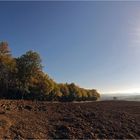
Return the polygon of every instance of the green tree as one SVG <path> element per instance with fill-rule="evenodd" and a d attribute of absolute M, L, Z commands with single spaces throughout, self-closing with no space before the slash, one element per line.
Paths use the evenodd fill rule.
<path fill-rule="evenodd" d="M 41 59 L 38 53 L 37 52 L 29 51 L 27 52 L 23 55 L 21 57 L 17 58 L 17 64 L 18 72 L 17 76 L 18 74 L 18 79 L 19 83 L 18 83 L 20 91 L 23 92 L 23 96 L 24 94 L 29 92 L 29 89 L 28 88 L 32 77 L 34 77 L 37 73 L 38 75 L 38 72 L 42 70 Z"/>
<path fill-rule="evenodd" d="M 73 83 L 72 83 L 68 85 L 69 91 L 69 98 L 68 96 L 70 102 L 71 101 L 72 101 L 76 99 L 77 97 L 78 91 L 78 87 Z"/>

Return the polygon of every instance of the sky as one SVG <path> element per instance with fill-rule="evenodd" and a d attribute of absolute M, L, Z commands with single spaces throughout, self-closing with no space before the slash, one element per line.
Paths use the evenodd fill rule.
<path fill-rule="evenodd" d="M 116 2 L 94 1 L 56 1 L 48 2 L 50 1 L 35 2 L 31 1 L 21 2 L 4 2 L 0 1 L 0 41 L 7 41 L 14 57 L 17 57 L 25 53 L 26 51 L 31 50 L 37 51 L 41 56 L 44 69 L 43 67 L 44 72 L 48 73 L 52 78 L 58 82 L 66 82 L 70 83 L 73 82 L 82 87 L 87 88 L 95 88 L 101 93 L 129 93 L 140 92 L 140 1 L 134 2 L 120 1 Z"/>

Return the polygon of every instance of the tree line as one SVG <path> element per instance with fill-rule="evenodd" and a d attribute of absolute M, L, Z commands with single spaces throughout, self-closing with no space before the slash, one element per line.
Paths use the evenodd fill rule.
<path fill-rule="evenodd" d="M 42 67 L 40 55 L 36 52 L 32 51 L 28 51 L 24 54 L 19 57 L 15 58 L 12 55 L 7 42 L 0 42 L 0 98 L 13 99 L 26 99 L 31 100 L 62 101 L 74 101 L 97 100 L 100 96 L 100 95 L 95 89 L 89 90 L 82 88 L 81 88 L 73 83 L 69 84 L 67 83 L 63 84 L 61 83 L 57 83 L 52 79 L 47 74 L 43 72 Z"/>

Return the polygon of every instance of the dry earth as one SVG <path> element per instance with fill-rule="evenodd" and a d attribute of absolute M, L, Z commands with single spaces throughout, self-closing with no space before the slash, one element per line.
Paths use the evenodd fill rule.
<path fill-rule="evenodd" d="M 0 138 L 3 139 L 63 139 L 140 139 L 140 102 L 116 101 L 103 101 L 99 102 L 77 103 L 56 103 L 40 102 L 8 100 L 0 100 Z"/>

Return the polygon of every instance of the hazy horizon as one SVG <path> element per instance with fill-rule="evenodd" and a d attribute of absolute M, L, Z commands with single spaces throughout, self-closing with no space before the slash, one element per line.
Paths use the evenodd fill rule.
<path fill-rule="evenodd" d="M 70 1 L 51 1 L 53 2 L 45 1 L 39 2 L 27 1 L 23 2 L 18 1 L 12 2 L 8 2 L 0 1 L 0 15 L 1 19 L 0 28 L 0 41 L 7 41 L 15 57 L 19 56 L 29 50 L 34 50 L 40 53 L 44 67 L 44 71 L 52 77 L 59 83 L 66 82 L 70 83 L 73 82 L 82 87 L 87 88 L 94 88 L 103 93 L 140 93 L 140 66 L 139 62 L 140 58 L 140 2 L 138 1 L 133 2 L 121 1 L 116 2 L 90 1 Z"/>

